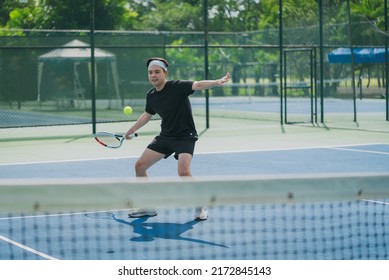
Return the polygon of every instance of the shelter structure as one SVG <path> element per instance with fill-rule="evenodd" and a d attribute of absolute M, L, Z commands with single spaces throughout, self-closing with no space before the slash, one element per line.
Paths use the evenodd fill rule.
<path fill-rule="evenodd" d="M 354 64 L 375 63 L 385 63 L 385 48 L 353 48 L 354 60 Z M 352 61 L 351 50 L 350 48 L 338 48 L 328 53 L 328 63 L 336 63 L 351 64 Z"/>
<path fill-rule="evenodd" d="M 55 49 L 38 57 L 38 75 L 37 79 L 38 89 L 38 94 L 37 98 L 39 102 L 41 99 L 42 77 L 46 66 L 51 63 L 57 63 L 66 62 L 72 64 L 73 74 L 73 84 L 74 84 L 72 96 L 74 98 L 84 98 L 85 88 L 83 88 L 80 82 L 78 66 L 84 63 L 88 65 L 89 79 L 90 81 L 91 73 L 91 49 L 89 45 L 79 40 L 72 40 L 66 44 L 61 48 Z M 112 78 L 114 90 L 117 99 L 120 99 L 119 85 L 119 81 L 116 58 L 115 54 L 95 47 L 94 53 L 96 65 L 96 70 L 98 72 L 99 64 L 104 63 L 109 63 L 110 74 Z"/>

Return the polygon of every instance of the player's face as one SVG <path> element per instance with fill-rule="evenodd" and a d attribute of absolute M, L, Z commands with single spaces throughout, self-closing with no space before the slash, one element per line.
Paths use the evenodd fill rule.
<path fill-rule="evenodd" d="M 162 89 L 166 82 L 167 74 L 168 72 L 163 70 L 161 67 L 154 65 L 148 69 L 148 77 L 151 84 L 158 90 Z"/>

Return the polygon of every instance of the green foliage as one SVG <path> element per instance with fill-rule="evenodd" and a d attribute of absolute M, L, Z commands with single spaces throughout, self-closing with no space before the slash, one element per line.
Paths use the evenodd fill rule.
<path fill-rule="evenodd" d="M 0 0 L 0 26 L 5 26 L 8 22 L 10 18 L 10 12 L 14 9 L 26 6 L 24 4 L 20 3 L 16 0 Z"/>
<path fill-rule="evenodd" d="M 262 7 L 263 11 L 260 17 L 259 29 L 275 28 L 279 26 L 279 0 L 262 0 Z"/>
<path fill-rule="evenodd" d="M 0 25 L 10 28 L 29 29 L 73 30 L 90 29 L 90 5 L 91 1 L 69 0 L 49 0 L 31 1 L 26 4 L 15 4 L 16 0 L 11 5 L 10 0 L 0 0 L 8 4 L 0 7 Z M 94 0 L 95 10 L 95 28 L 98 30 L 108 30 L 127 29 L 132 28 L 136 21 L 138 14 L 134 11 L 129 9 L 126 0 Z"/>
<path fill-rule="evenodd" d="M 197 4 L 200 1 L 174 1 L 157 0 L 153 1 L 130 1 L 130 7 L 138 12 L 139 16 L 134 27 L 135 30 L 151 30 L 168 31 L 197 30 L 202 29 L 202 6 Z"/>
<path fill-rule="evenodd" d="M 10 17 L 9 21 L 7 25 L 10 28 L 14 28 L 16 29 L 21 27 L 24 29 L 37 29 L 45 27 L 41 25 L 43 17 L 44 17 L 44 12 L 42 8 L 38 6 L 30 6 L 32 7 L 18 8 L 15 9 L 10 12 Z M 35 15 L 33 16 L 30 15 Z"/>
<path fill-rule="evenodd" d="M 369 44 L 373 42 L 375 38 L 375 35 L 384 29 L 384 22 L 385 20 L 383 11 L 384 9 L 384 2 L 380 0 L 358 0 L 350 3 L 351 15 L 352 41 L 355 43 L 361 43 L 362 41 Z M 353 24 L 360 22 L 365 22 L 364 25 Z"/>
<path fill-rule="evenodd" d="M 204 2 L 208 3 L 209 31 L 232 32 L 248 32 L 269 29 L 276 29 L 279 25 L 279 0 L 137 0 L 93 0 L 95 6 L 95 30 L 129 30 L 152 31 L 204 31 Z M 20 3 L 16 0 L 0 0 L 0 27 L 17 29 L 86 30 L 90 29 L 90 6 L 92 0 L 29 0 L 27 4 Z M 383 0 L 350 0 L 354 36 L 363 41 L 365 36 L 369 42 L 373 33 L 384 29 Z M 283 24 L 285 28 L 304 28 L 318 25 L 318 0 L 283 0 Z M 347 24 L 346 1 L 336 0 L 327 0 L 322 2 L 326 24 Z M 327 31 L 329 36 L 334 36 L 336 41 L 341 41 L 348 37 L 343 28 L 340 32 Z M 301 32 L 301 39 L 293 35 L 298 40 L 302 40 L 307 35 Z M 365 22 L 365 25 L 355 26 L 360 22 Z"/>
<path fill-rule="evenodd" d="M 209 0 L 209 8 L 210 26 L 210 30 L 217 31 L 253 31 L 259 29 L 260 15 L 262 12 L 262 1 L 256 0 L 257 1 L 237 0 Z"/>
<path fill-rule="evenodd" d="M 23 34 L 23 29 L 54 30 L 89 30 L 91 26 L 90 13 L 90 5 L 93 1 L 95 10 L 95 30 L 155 31 L 160 33 L 160 38 L 142 36 L 139 43 L 134 40 L 128 43 L 127 38 L 117 38 L 112 45 L 128 44 L 163 45 L 177 46 L 177 48 L 159 49 L 159 53 L 163 53 L 173 65 L 179 65 L 181 73 L 171 73 L 180 76 L 202 78 L 204 66 L 203 62 L 204 48 L 179 47 L 183 45 L 202 45 L 204 40 L 200 32 L 204 32 L 204 3 L 208 4 L 208 19 L 209 40 L 213 46 L 234 45 L 251 45 L 258 46 L 278 44 L 279 10 L 280 0 L 30 0 L 26 4 L 20 3 L 16 0 L 0 0 L 0 36 L 17 35 Z M 384 37 L 384 0 L 350 0 L 351 12 L 351 39 L 348 33 L 349 24 L 348 19 L 347 0 L 322 0 L 324 24 L 324 45 L 346 45 L 350 43 L 349 38 L 355 45 L 382 44 Z M 210 78 L 214 78 L 228 71 L 232 72 L 232 82 L 239 82 L 249 76 L 258 82 L 259 76 L 274 79 L 276 70 L 274 66 L 278 60 L 279 53 L 268 49 L 250 48 L 220 48 L 209 49 Z M 318 44 L 319 0 L 282 0 L 283 34 L 284 44 L 289 45 L 309 46 Z M 132 61 L 135 54 L 122 49 L 125 57 Z M 157 48 L 149 48 L 144 50 L 147 54 L 157 52 Z M 111 44 L 110 37 L 106 36 L 106 44 Z M 295 63 L 298 70 L 299 63 L 306 63 L 302 60 Z"/>

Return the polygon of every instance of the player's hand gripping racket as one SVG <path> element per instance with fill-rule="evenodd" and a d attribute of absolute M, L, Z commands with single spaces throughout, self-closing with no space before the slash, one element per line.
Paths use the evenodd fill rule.
<path fill-rule="evenodd" d="M 120 134 L 115 134 L 107 132 L 97 132 L 94 136 L 95 140 L 100 144 L 105 147 L 110 148 L 118 148 L 122 146 L 123 142 L 125 139 L 124 135 Z M 130 139 L 131 138 L 137 137 L 139 135 L 136 133 L 129 135 Z"/>

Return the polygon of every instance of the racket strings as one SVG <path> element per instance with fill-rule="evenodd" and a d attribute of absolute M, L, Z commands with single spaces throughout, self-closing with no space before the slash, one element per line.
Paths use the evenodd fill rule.
<path fill-rule="evenodd" d="M 99 143 L 105 146 L 116 147 L 120 146 L 121 144 L 121 138 L 118 137 L 113 135 L 97 135 L 95 138 Z"/>

